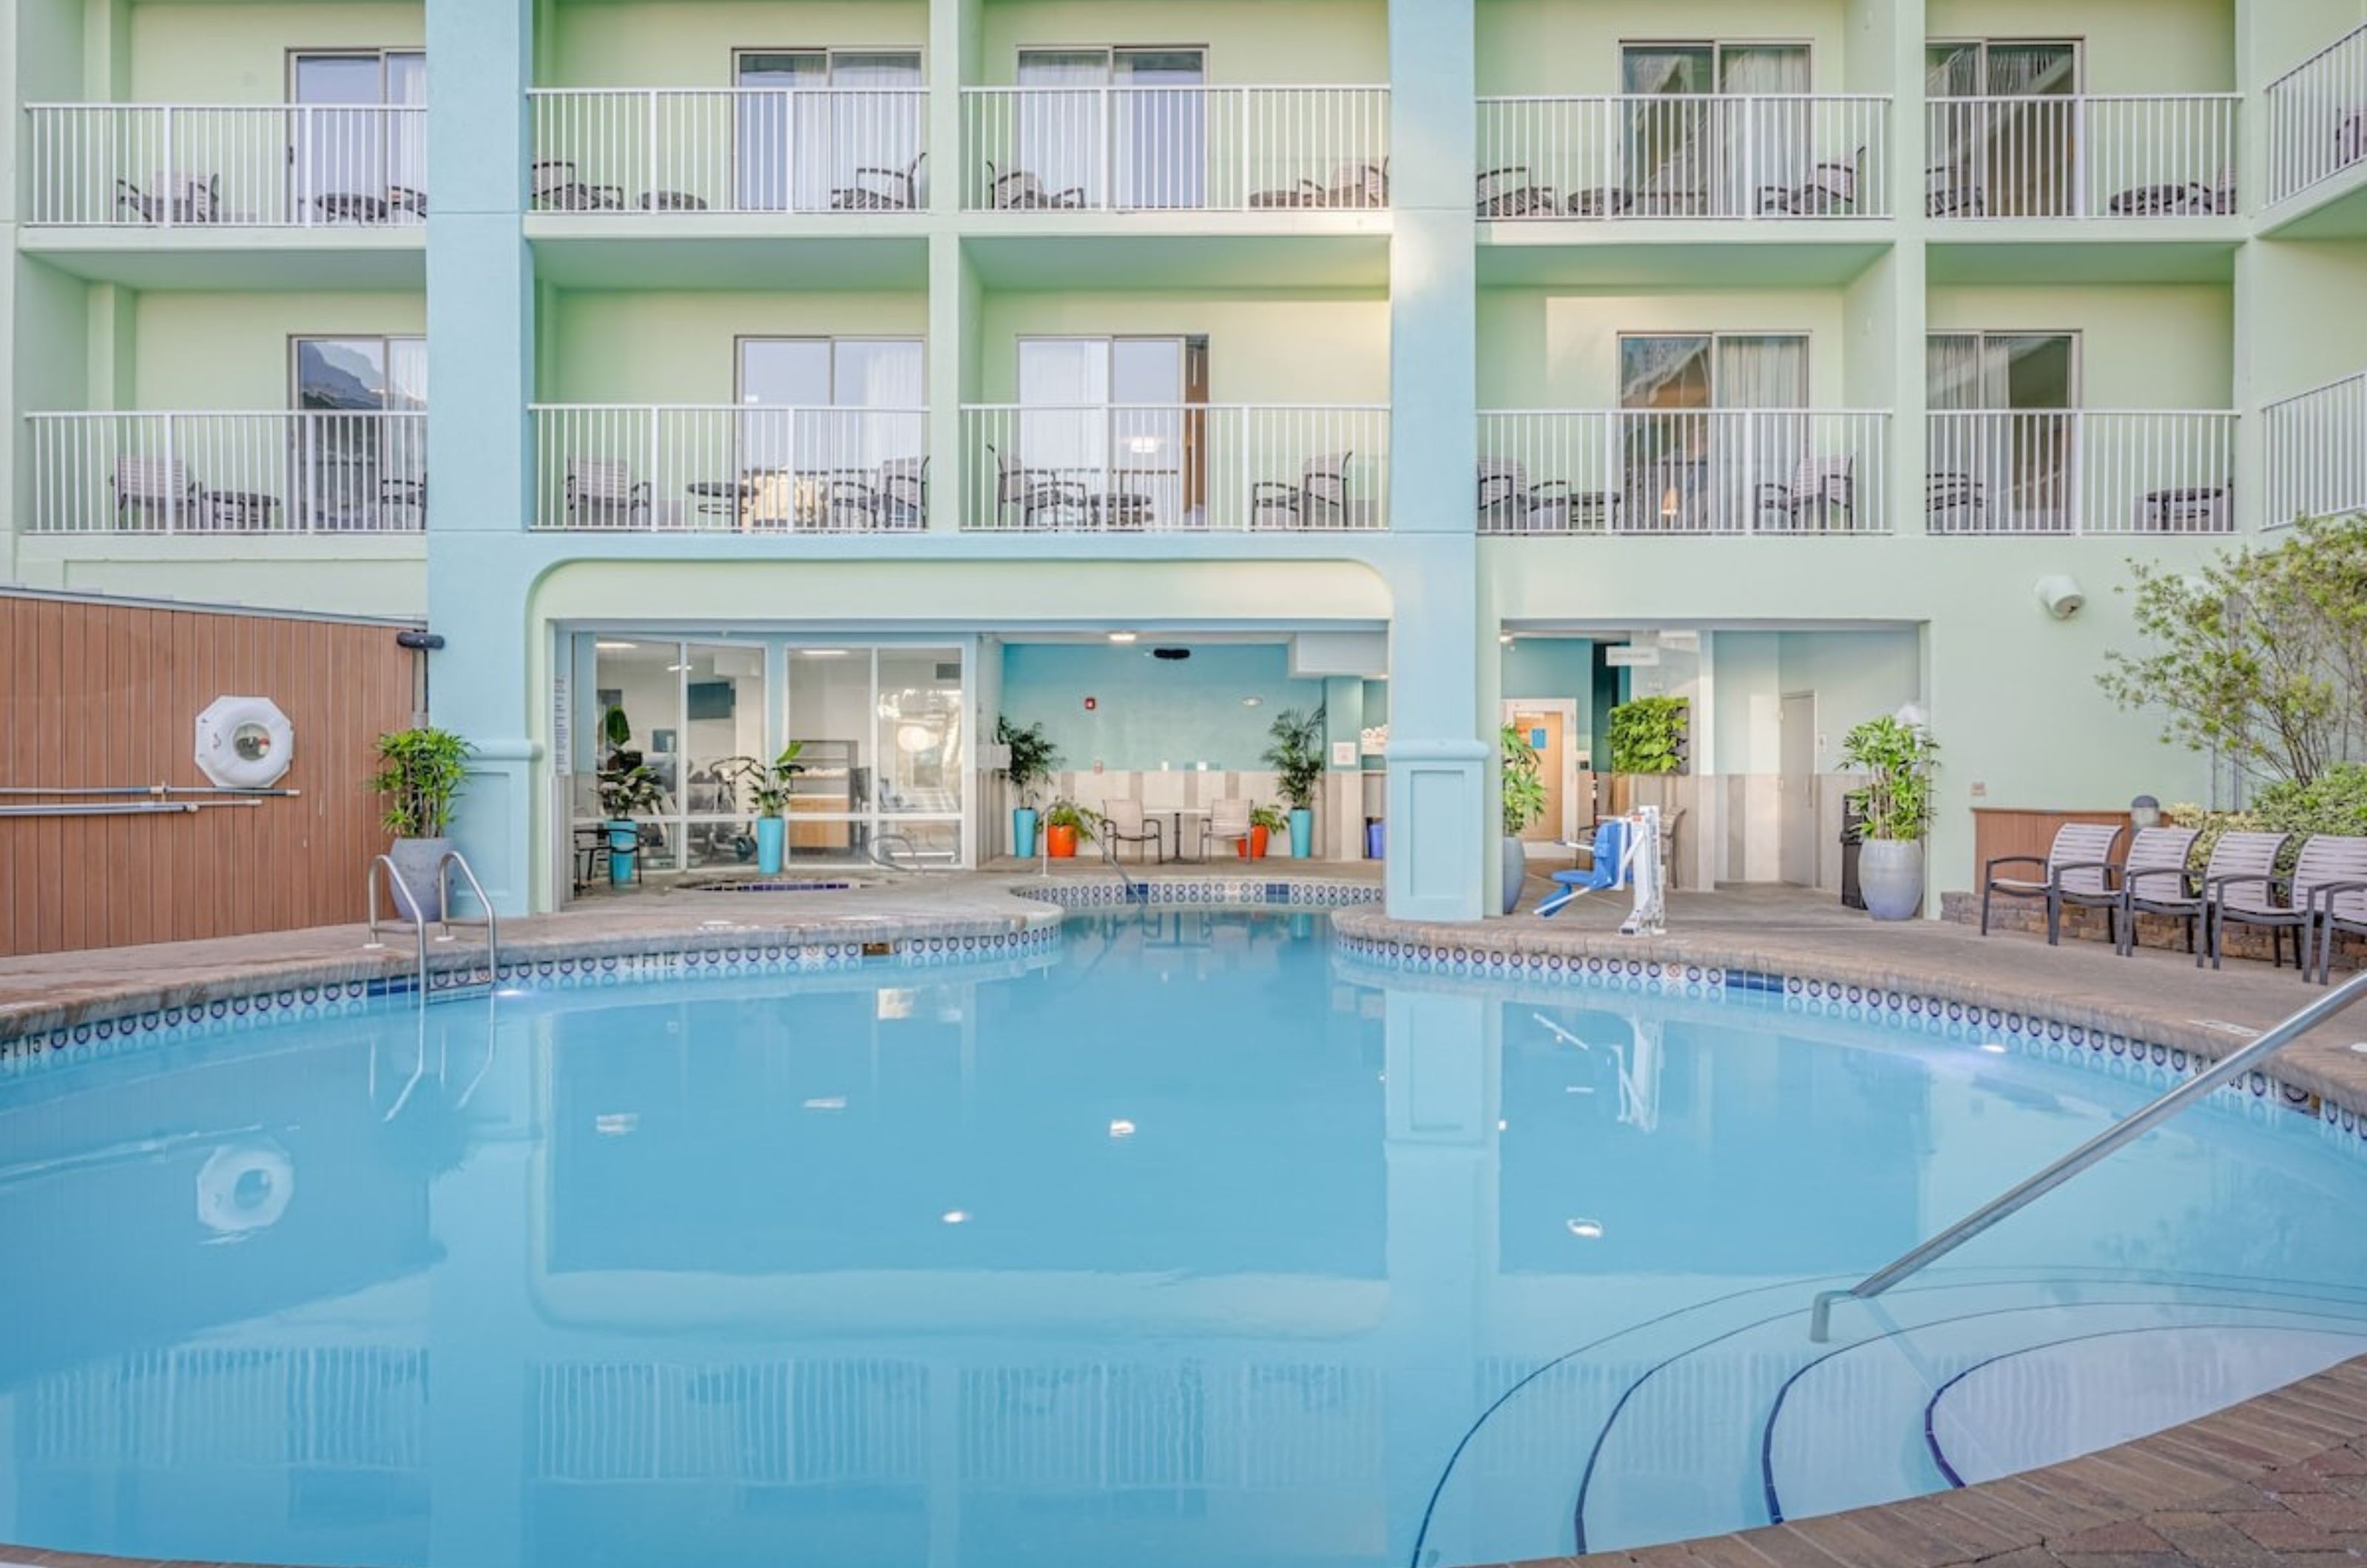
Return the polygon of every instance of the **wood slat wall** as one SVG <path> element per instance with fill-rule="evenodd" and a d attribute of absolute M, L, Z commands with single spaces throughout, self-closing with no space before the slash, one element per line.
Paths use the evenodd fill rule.
<path fill-rule="evenodd" d="M 1975 807 L 1975 857 L 1970 880 L 1964 885 L 1977 892 L 1983 886 L 1983 869 L 1994 859 L 2015 855 L 2045 856 L 2059 828 L 2067 824 L 2109 824 L 2127 829 L 2133 820 L 2128 810 L 2060 811 L 2017 808 Z"/>
<path fill-rule="evenodd" d="M 303 795 L 183 814 L 74 818 L 0 818 L 0 955 L 253 933 L 360 919 L 368 858 L 386 848 L 377 800 L 363 790 L 377 736 L 412 721 L 414 655 L 397 647 L 393 626 L 0 594 L 0 785 L 59 787 L 209 783 L 193 761 L 196 716 L 219 696 L 267 696 L 285 712 L 295 732 L 293 765 L 279 784 Z"/>

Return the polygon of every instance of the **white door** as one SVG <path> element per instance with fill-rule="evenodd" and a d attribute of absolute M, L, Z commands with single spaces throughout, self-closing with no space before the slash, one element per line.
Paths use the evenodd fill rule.
<path fill-rule="evenodd" d="M 1781 848 L 1781 878 L 1786 884 L 1812 887 L 1817 882 L 1816 804 L 1818 783 L 1816 761 L 1817 701 L 1813 692 L 1784 694 L 1781 705 L 1779 830 Z"/>

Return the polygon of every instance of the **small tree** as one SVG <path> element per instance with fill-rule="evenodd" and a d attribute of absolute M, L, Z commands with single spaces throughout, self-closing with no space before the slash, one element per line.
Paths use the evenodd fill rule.
<path fill-rule="evenodd" d="M 2137 628 L 2149 646 L 2142 653 L 2108 652 L 2100 684 L 2120 705 L 2164 712 L 2163 740 L 2218 755 L 2254 778 L 2307 783 L 2336 762 L 2360 755 L 2367 732 L 2367 515 L 2305 521 L 2271 548 L 2237 550 L 2191 576 L 2141 560 L 2131 560 Z"/>
<path fill-rule="evenodd" d="M 1870 840 L 1917 841 L 1927 836 L 1931 814 L 1931 772 L 1940 749 L 1924 726 L 1887 716 L 1859 724 L 1845 736 L 1840 758 L 1846 768 L 1865 770 L 1868 782 L 1856 793 L 1862 803 L 1864 837 Z"/>
<path fill-rule="evenodd" d="M 742 756 L 725 760 L 717 770 L 736 784 L 747 787 L 750 803 L 756 816 L 766 818 L 782 817 L 793 794 L 796 777 L 806 770 L 798 761 L 804 741 L 792 741 L 770 762 L 755 757 Z"/>
<path fill-rule="evenodd" d="M 1296 809 L 1311 809 L 1317 785 L 1325 768 L 1322 747 L 1326 712 L 1319 707 L 1308 715 L 1296 710 L 1285 710 L 1276 715 L 1270 728 L 1272 742 L 1261 760 L 1277 773 L 1277 792 Z"/>
<path fill-rule="evenodd" d="M 381 824 L 395 838 L 436 839 L 446 836 L 457 797 L 466 781 L 466 763 L 474 748 L 457 734 L 432 728 L 420 728 L 382 735 L 376 744 L 380 768 L 366 782 L 366 787 L 383 797 L 386 807 Z"/>
<path fill-rule="evenodd" d="M 994 738 L 996 744 L 1008 748 L 1009 761 L 1003 772 L 1022 807 L 1033 806 L 1037 791 L 1059 763 L 1057 749 L 1046 735 L 1040 722 L 1024 728 L 1014 725 L 1007 716 L 998 716 Z"/>
<path fill-rule="evenodd" d="M 1503 836 L 1515 837 L 1543 818 L 1547 805 L 1541 759 L 1526 735 L 1514 725 L 1505 724 L 1500 731 L 1501 782 L 1500 788 Z"/>

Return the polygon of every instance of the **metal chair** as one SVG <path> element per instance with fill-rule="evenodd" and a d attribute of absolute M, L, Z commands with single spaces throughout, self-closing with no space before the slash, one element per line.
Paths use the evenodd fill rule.
<path fill-rule="evenodd" d="M 2274 873 L 2272 856 L 2266 870 L 2217 879 L 2205 890 L 2212 902 L 2206 935 L 2214 969 L 2220 967 L 2226 925 L 2231 922 L 2271 931 L 2272 965 L 2282 966 L 2283 931 L 2293 931 L 2296 966 L 2306 980 L 2321 908 L 2320 889 L 2328 889 L 2329 903 L 2367 880 L 2367 838 L 2318 833 L 2304 843 L 2291 874 Z M 2276 898 L 2280 887 L 2285 892 L 2282 903 Z"/>
<path fill-rule="evenodd" d="M 1347 474 L 1353 452 L 1343 451 L 1309 458 L 1303 464 L 1300 480 L 1296 485 L 1278 481 L 1258 481 L 1251 490 L 1251 526 L 1290 529 L 1344 527 L 1348 523 L 1349 498 Z"/>
<path fill-rule="evenodd" d="M 1220 798 L 1212 803 L 1208 817 L 1203 821 L 1201 852 L 1206 858 L 1212 843 L 1220 841 L 1231 843 L 1243 852 L 1251 836 L 1251 805 L 1248 800 L 1238 798 Z"/>
<path fill-rule="evenodd" d="M 2188 953 L 2197 952 L 2197 927 L 2203 909 L 2198 879 L 2188 866 L 2199 833 L 2196 829 L 2157 828 L 2139 830 L 2134 837 L 2117 880 L 2114 922 L 2117 953 L 2126 957 L 2135 947 L 2135 919 L 2142 912 L 2181 919 L 2185 924 Z"/>
<path fill-rule="evenodd" d="M 571 457 L 567 463 L 564 485 L 565 510 L 571 525 L 582 527 L 633 527 L 637 517 L 645 523 L 651 513 L 651 488 L 648 481 L 633 481 L 629 462 L 621 459 Z M 595 513 L 606 513 L 606 520 L 597 519 Z"/>
<path fill-rule="evenodd" d="M 1163 824 L 1147 818 L 1142 804 L 1138 800 L 1119 799 L 1105 802 L 1104 831 L 1115 856 L 1116 846 L 1128 843 L 1151 845 L 1158 863 L 1163 864 L 1166 860 Z"/>
<path fill-rule="evenodd" d="M 2126 829 L 2116 824 L 2067 823 L 2058 828 L 2046 856 L 2018 855 L 1992 858 L 1984 867 L 1980 932 L 1985 936 L 1989 933 L 1993 899 L 1998 896 L 2024 900 L 2044 900 L 2046 908 L 2048 945 L 2059 943 L 2061 913 L 2068 893 L 2082 903 L 2114 896 L 2111 875 L 2116 865 L 2115 852 Z M 2042 868 L 2038 877 L 1999 875 L 2000 867 L 2023 864 Z"/>

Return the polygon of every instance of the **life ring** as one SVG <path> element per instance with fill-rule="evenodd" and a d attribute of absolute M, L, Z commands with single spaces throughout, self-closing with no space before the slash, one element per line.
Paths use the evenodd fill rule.
<path fill-rule="evenodd" d="M 207 1229 L 220 1235 L 238 1235 L 266 1228 L 280 1221 L 293 1197 L 296 1178 L 291 1159 L 277 1144 L 229 1145 L 216 1149 L 198 1170 L 196 1182 L 198 1219 Z"/>
<path fill-rule="evenodd" d="M 266 697 L 223 696 L 211 703 L 197 718 L 195 761 L 212 784 L 222 787 L 258 789 L 273 785 L 287 773 L 293 759 L 293 727 L 279 708 Z"/>

